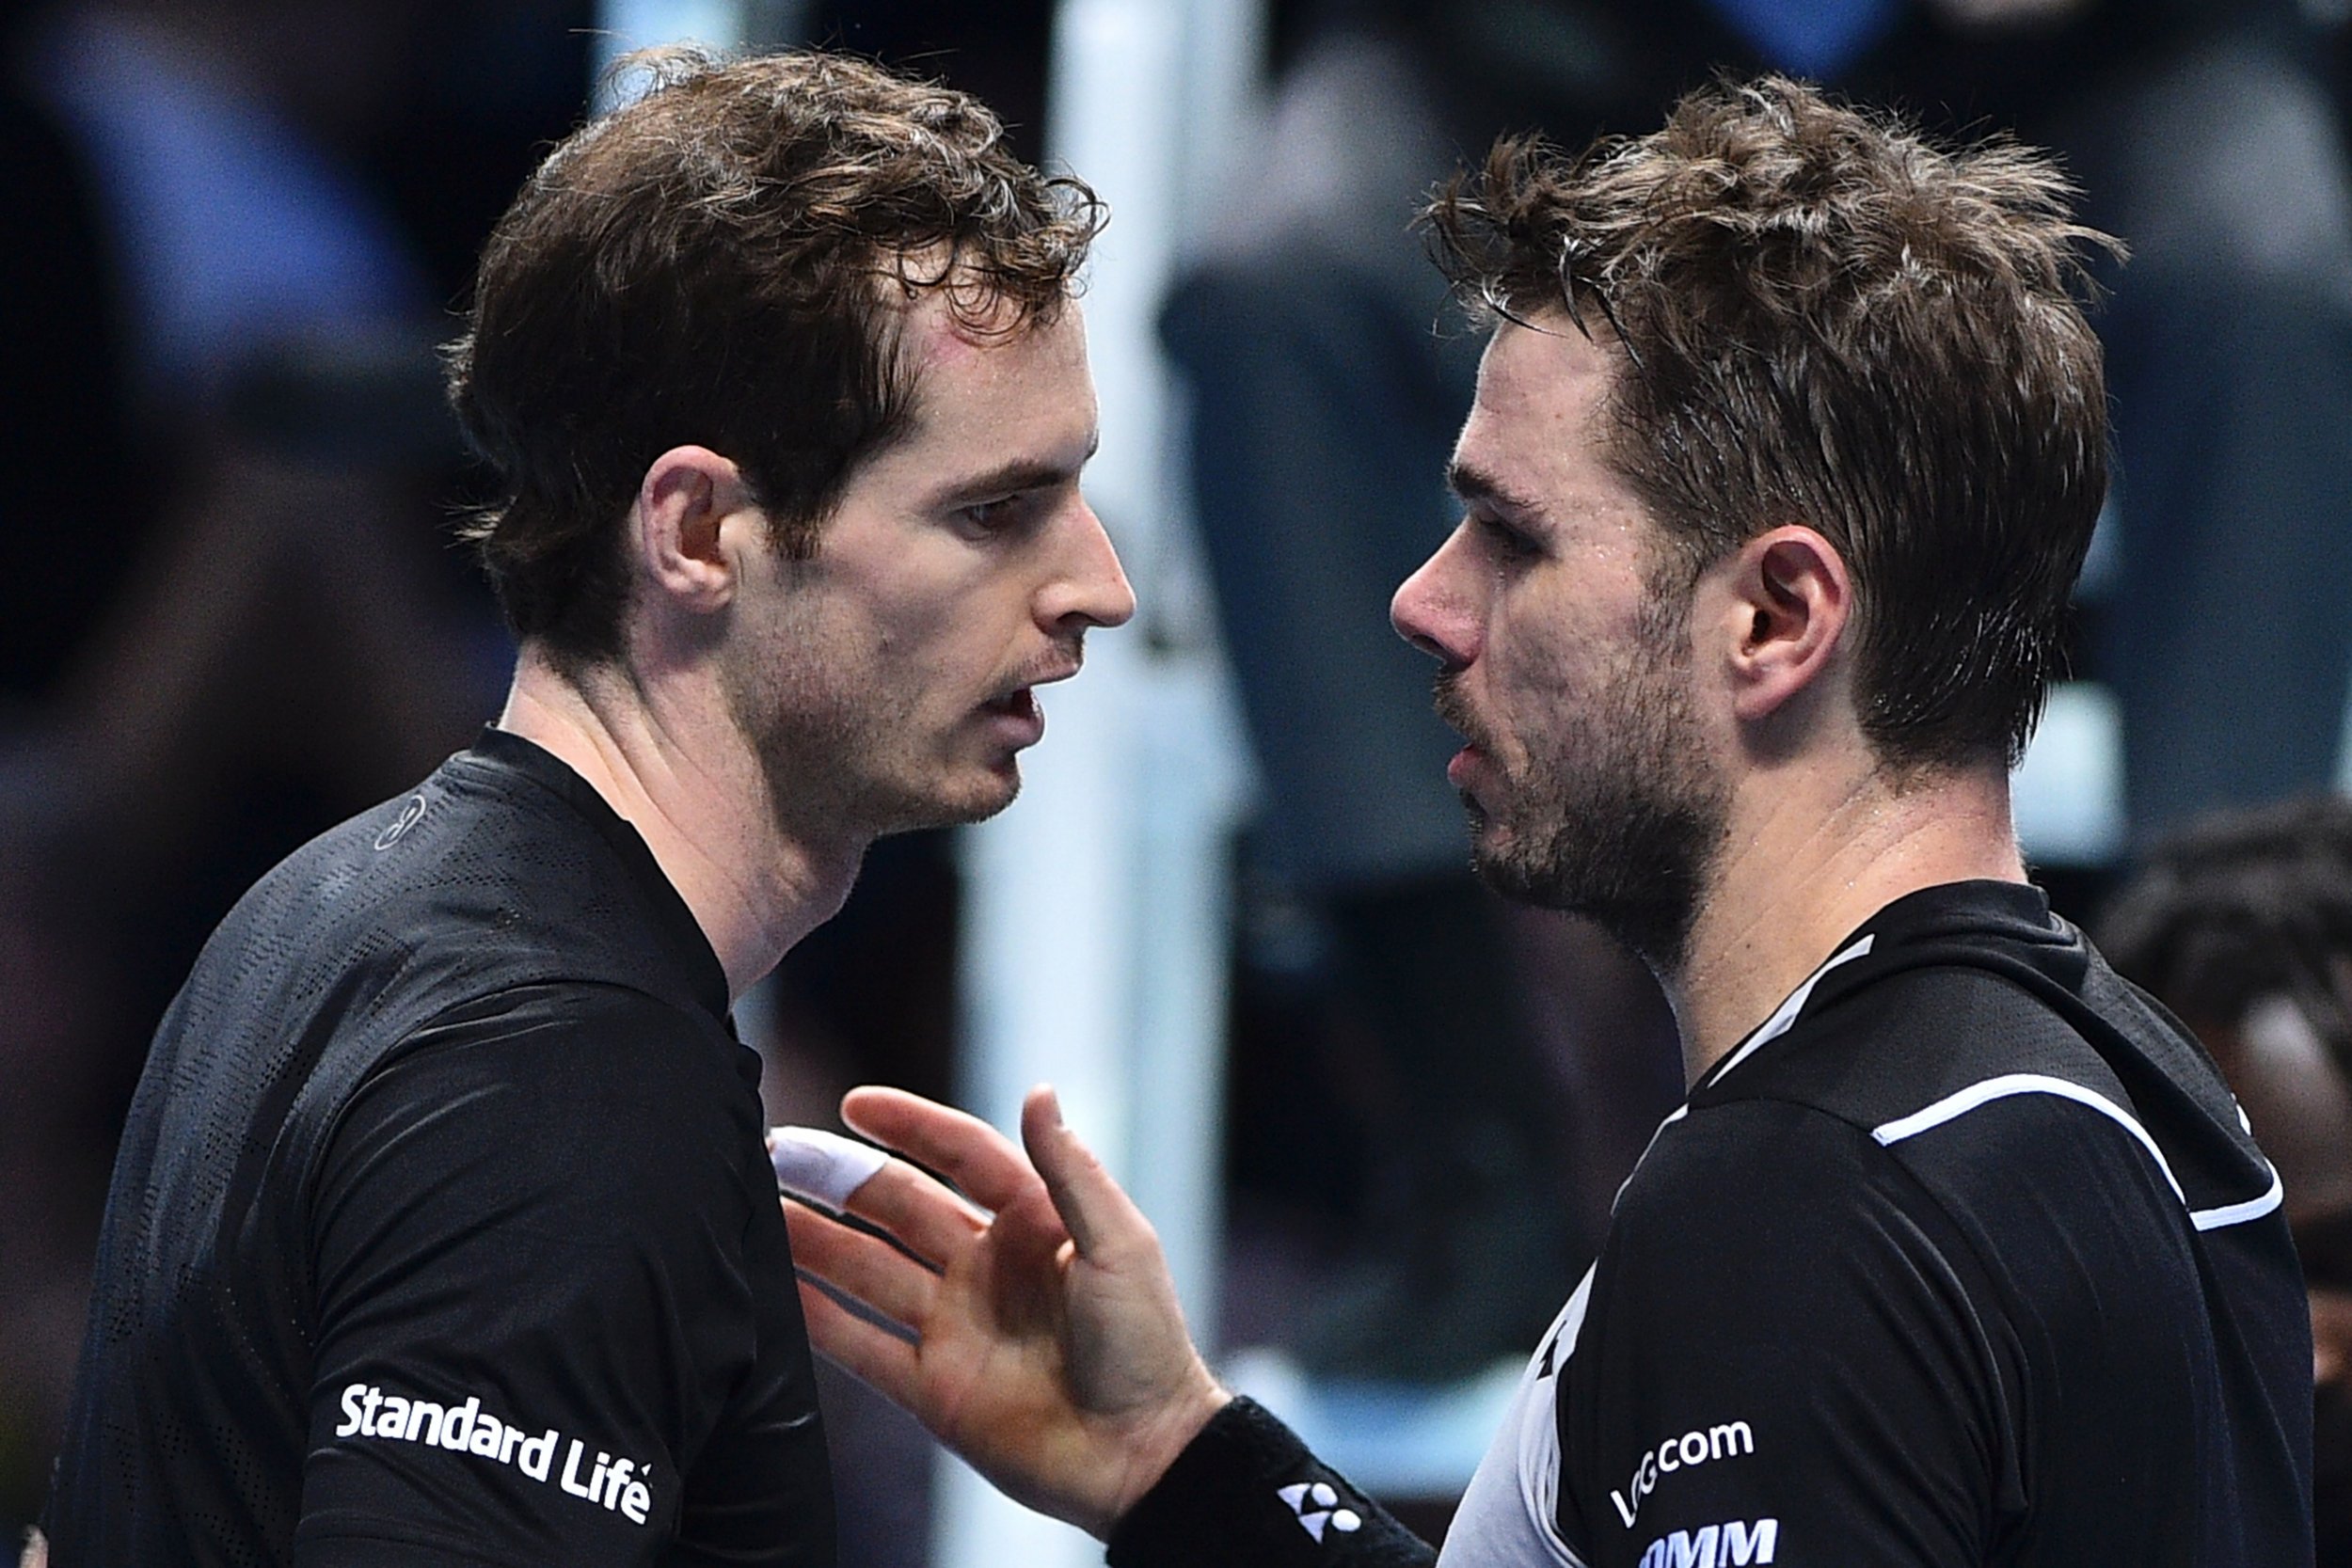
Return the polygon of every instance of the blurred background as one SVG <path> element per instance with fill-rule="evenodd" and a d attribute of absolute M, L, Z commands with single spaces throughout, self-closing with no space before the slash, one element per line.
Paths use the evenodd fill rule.
<path fill-rule="evenodd" d="M 1160 1225 L 1197 1327 L 1223 1369 L 1417 1524 L 1440 1531 L 1522 1358 L 1590 1259 L 1616 1186 L 1681 1088 L 1671 1023 L 1646 974 L 1575 922 L 1502 906 L 1470 879 L 1424 661 L 1387 629 L 1387 596 L 1453 523 L 1440 475 L 1478 356 L 1407 226 L 1420 194 L 1503 129 L 1639 133 L 1711 71 L 1787 70 L 1965 135 L 2005 130 L 2058 150 L 2133 262 L 2102 277 L 2121 477 L 2081 595 L 2075 667 L 2018 780 L 2026 847 L 2063 911 L 2094 927 L 2119 879 L 2212 832 L 2208 816 L 2345 790 L 2352 653 L 2352 31 L 2346 0 L 76 0 L 0 9 L 0 160 L 13 209 L 0 250 L 0 1528 L 36 1513 L 68 1390 L 111 1148 L 151 1029 L 208 931 L 249 881 L 307 837 L 410 784 L 498 711 L 513 651 L 450 523 L 482 490 L 439 401 L 436 345 L 454 334 L 480 241 L 540 153 L 589 112 L 603 64 L 636 43 L 829 44 L 940 76 L 994 104 L 1027 157 L 1068 163 L 1113 203 L 1087 296 L 1106 438 L 1089 484 L 1145 598 L 1137 626 L 1100 641 L 1011 812 L 981 829 L 879 845 L 849 906 L 738 1009 L 776 1118 L 829 1123 L 841 1088 L 876 1079 L 958 1100 L 1006 1124 L 1021 1089 L 1045 1076 Z M 897 1417 L 827 1373 L 848 1564 L 1098 1561 L 1089 1544 L 993 1501 Z M 2352 936 L 2315 915 L 2352 880 L 2352 855 L 2306 853 L 2280 921 L 2312 962 L 2197 995 L 2226 1032 L 2285 994 L 2309 1017 L 2308 1094 L 2342 1098 L 2352 1050 Z M 2352 1206 L 2352 1112 L 2316 1132 L 2290 1126 L 2319 1226 Z"/>

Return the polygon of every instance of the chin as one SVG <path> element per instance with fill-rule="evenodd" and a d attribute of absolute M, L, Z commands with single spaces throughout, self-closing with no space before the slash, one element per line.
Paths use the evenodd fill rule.
<path fill-rule="evenodd" d="M 922 794 L 908 792 L 889 832 L 907 832 L 978 823 L 999 814 L 1016 799 L 1022 783 L 1017 768 L 1009 762 L 1001 767 L 980 771 L 977 777 Z"/>
<path fill-rule="evenodd" d="M 996 816 L 1009 806 L 1020 793 L 1021 780 L 1017 770 L 1009 768 L 1005 772 L 995 777 L 985 788 L 976 791 L 960 803 L 959 815 L 953 819 L 960 823 L 978 822 Z"/>
<path fill-rule="evenodd" d="M 1534 907 L 1578 912 L 1571 902 L 1564 901 L 1560 891 L 1541 867 L 1532 866 L 1523 859 L 1483 841 L 1473 845 L 1472 868 L 1488 888 L 1509 901 Z"/>

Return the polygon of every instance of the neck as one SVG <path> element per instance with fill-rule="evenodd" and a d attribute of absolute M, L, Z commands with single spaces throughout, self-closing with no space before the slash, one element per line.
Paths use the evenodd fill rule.
<path fill-rule="evenodd" d="M 1810 788 L 1779 770 L 1753 779 L 1733 803 L 1730 827 L 1678 971 L 1664 981 L 1681 1028 L 1687 1080 L 1692 1084 L 1766 1018 L 1853 929 L 1898 897 L 1942 883 L 1984 879 L 2023 882 L 2026 877 L 2010 821 L 2007 774 L 1997 768 L 1931 774 L 1897 787 L 1867 767 Z"/>
<path fill-rule="evenodd" d="M 795 837 L 779 825 L 758 758 L 715 697 L 682 681 L 633 676 L 617 667 L 598 667 L 573 676 L 559 671 L 534 643 L 525 645 L 499 727 L 541 746 L 575 770 L 645 842 L 716 952 L 736 997 L 765 974 L 796 942 L 838 911 L 849 893 L 866 845 L 861 837 L 819 844 Z"/>

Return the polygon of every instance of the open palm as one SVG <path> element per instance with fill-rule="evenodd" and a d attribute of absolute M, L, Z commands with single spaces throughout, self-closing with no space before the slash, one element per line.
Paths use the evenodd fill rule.
<path fill-rule="evenodd" d="M 892 1159 L 849 1196 L 848 1213 L 888 1236 L 886 1241 L 793 1199 L 785 1204 L 811 1338 L 818 1349 L 899 1404 L 1009 1497 L 1103 1537 L 1229 1398 L 1215 1383 L 1189 1339 L 1159 1244 L 1148 1222 L 1062 1121 L 1050 1089 L 1033 1090 L 1022 1111 L 1023 1150 L 978 1118 L 899 1090 L 862 1087 L 843 1101 L 849 1126 L 908 1159 Z M 866 1309 L 852 1312 L 811 1280 Z M 942 1172 L 953 1189 L 908 1162 Z"/>

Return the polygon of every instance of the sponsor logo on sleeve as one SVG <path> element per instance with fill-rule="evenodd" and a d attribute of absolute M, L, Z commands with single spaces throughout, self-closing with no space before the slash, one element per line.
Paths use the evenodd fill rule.
<path fill-rule="evenodd" d="M 1277 1495 L 1291 1510 L 1308 1534 L 1319 1543 L 1324 1539 L 1327 1528 L 1343 1533 L 1352 1532 L 1361 1528 L 1362 1518 L 1354 1509 L 1340 1506 L 1340 1495 L 1332 1485 L 1325 1482 L 1300 1482 L 1278 1488 Z"/>
<path fill-rule="evenodd" d="M 1623 1492 L 1612 1490 L 1610 1497 L 1628 1529 L 1631 1529 L 1645 1501 L 1663 1478 L 1684 1469 L 1755 1453 L 1755 1439 L 1749 1424 L 1742 1419 L 1691 1431 L 1660 1443 L 1655 1449 L 1644 1452 Z"/>
<path fill-rule="evenodd" d="M 579 1438 L 566 1439 L 552 1427 L 535 1434 L 483 1410 L 478 1396 L 453 1405 L 385 1392 L 381 1387 L 355 1382 L 341 1390 L 342 1421 L 333 1431 L 336 1437 L 358 1436 L 410 1443 L 470 1455 L 515 1469 L 530 1480 L 545 1485 L 552 1476 L 562 1491 L 644 1527 L 651 1515 L 653 1466 L 594 1450 Z M 558 1449 L 564 1449 L 559 1470 Z"/>
<path fill-rule="evenodd" d="M 1640 1559 L 1638 1568 L 1744 1568 L 1773 1563 L 1777 1545 L 1778 1521 L 1772 1517 L 1752 1521 L 1732 1521 L 1708 1525 L 1696 1530 L 1676 1530 L 1649 1544 Z"/>

